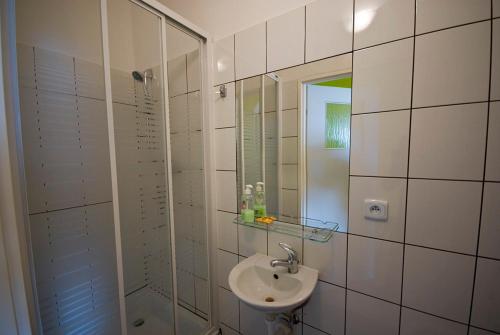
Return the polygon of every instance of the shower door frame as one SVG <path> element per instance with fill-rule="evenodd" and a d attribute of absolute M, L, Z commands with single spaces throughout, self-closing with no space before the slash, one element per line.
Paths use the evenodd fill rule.
<path fill-rule="evenodd" d="M 165 173 L 168 189 L 171 253 L 172 283 L 172 298 L 174 318 L 174 332 L 178 333 L 178 312 L 175 243 L 175 225 L 173 211 L 173 202 L 169 108 L 168 82 L 167 75 L 167 56 L 168 52 L 166 34 L 166 26 L 170 23 L 185 33 L 194 37 L 200 41 L 201 103 L 203 144 L 205 221 L 207 228 L 207 254 L 209 289 L 208 327 L 206 334 L 215 333 L 218 324 L 217 303 L 215 270 L 215 254 L 212 247 L 212 242 L 217 233 L 214 227 L 215 219 L 215 213 L 213 209 L 215 205 L 214 173 L 215 167 L 213 159 L 213 131 L 212 104 L 210 104 L 210 83 L 212 78 L 211 61 L 212 40 L 209 34 L 156 0 L 127 0 L 158 16 L 161 23 L 161 43 L 163 79 L 163 93 L 165 120 L 166 159 L 167 163 Z M 127 327 L 121 241 L 116 152 L 114 135 L 113 108 L 111 86 L 111 75 L 109 41 L 109 30 L 107 10 L 108 0 L 101 0 L 101 17 L 104 69 L 110 151 L 115 237 L 117 260 L 118 285 L 122 334 L 127 335 Z"/>
<path fill-rule="evenodd" d="M 35 281 L 32 276 L 34 268 L 31 257 L 31 249 L 28 228 L 26 186 L 20 122 L 16 37 L 15 0 L 0 0 L 0 18 L 1 66 L 4 71 L 1 79 L 4 85 L 5 100 L 0 102 L 0 128 L 2 135 L 0 152 L 2 156 L 1 168 L 5 173 L 0 174 L 0 189 L 3 195 L 0 199 L 0 209 L 5 209 L 0 224 L 4 245 L 9 268 L 10 291 L 15 314 L 17 334 L 41 334 L 40 313 L 37 305 Z M 203 128 L 205 208 L 207 231 L 207 252 L 209 287 L 209 303 L 208 318 L 209 328 L 206 333 L 215 333 L 218 326 L 217 295 L 215 251 L 212 245 L 216 238 L 215 219 L 215 188 L 215 167 L 212 153 L 214 149 L 213 130 L 213 108 L 211 91 L 213 74 L 212 67 L 212 57 L 213 41 L 209 34 L 156 0 L 130 0 L 160 15 L 162 32 L 162 53 L 165 84 L 164 88 L 167 161 L 170 165 L 170 148 L 169 133 L 166 43 L 166 23 L 171 21 L 180 29 L 198 37 L 200 41 L 201 105 Z M 107 115 L 112 117 L 112 106 L 107 9 L 108 0 L 100 0 L 102 36 Z M 120 311 L 122 334 L 127 335 L 123 279 L 121 256 L 119 216 L 114 217 L 114 223 L 116 240 Z M 110 146 L 113 202 L 115 216 L 118 209 L 117 192 L 116 156 L 111 147 L 115 148 L 112 118 L 107 120 Z M 177 318 L 176 277 L 174 243 L 171 243 L 172 251 L 172 262 L 174 318 Z M 169 201 L 172 201 L 171 170 L 169 165 L 167 171 L 169 186 Z M 174 221 L 171 213 L 171 241 L 174 237 Z M 174 328 L 179 326 L 175 319 Z"/>

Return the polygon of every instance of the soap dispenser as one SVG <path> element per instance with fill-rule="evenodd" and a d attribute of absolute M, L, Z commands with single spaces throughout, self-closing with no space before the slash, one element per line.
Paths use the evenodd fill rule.
<path fill-rule="evenodd" d="M 241 218 L 244 222 L 249 223 L 253 223 L 255 218 L 254 211 L 253 197 L 252 192 L 253 186 L 251 185 L 246 185 L 242 196 L 241 205 Z"/>
<path fill-rule="evenodd" d="M 267 215 L 266 210 L 266 201 L 264 187 L 264 183 L 262 182 L 257 182 L 256 184 L 255 201 L 254 207 L 255 217 L 259 218 L 264 217 Z"/>

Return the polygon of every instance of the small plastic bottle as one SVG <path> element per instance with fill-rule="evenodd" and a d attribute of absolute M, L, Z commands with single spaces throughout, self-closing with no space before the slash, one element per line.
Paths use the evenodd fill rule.
<path fill-rule="evenodd" d="M 257 182 L 256 186 L 255 199 L 254 209 L 255 215 L 258 218 L 267 216 L 266 205 L 266 200 L 264 187 L 264 183 L 262 182 Z"/>
<path fill-rule="evenodd" d="M 254 211 L 253 197 L 252 192 L 253 186 L 251 185 L 246 185 L 245 189 L 242 196 L 241 205 L 241 218 L 244 222 L 249 223 L 253 223 L 255 218 Z"/>

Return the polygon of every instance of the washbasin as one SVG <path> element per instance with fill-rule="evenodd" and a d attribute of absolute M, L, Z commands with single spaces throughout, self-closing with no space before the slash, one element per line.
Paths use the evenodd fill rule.
<path fill-rule="evenodd" d="M 271 267 L 270 262 L 274 257 L 268 256 L 261 254 L 256 254 L 241 262 L 232 269 L 229 275 L 229 285 L 234 294 L 242 301 L 258 310 L 269 313 L 282 313 L 291 311 L 299 307 L 306 302 L 311 295 L 316 285 L 318 278 L 318 271 L 308 267 L 300 265 L 297 273 L 293 274 L 289 273 L 286 268 Z"/>

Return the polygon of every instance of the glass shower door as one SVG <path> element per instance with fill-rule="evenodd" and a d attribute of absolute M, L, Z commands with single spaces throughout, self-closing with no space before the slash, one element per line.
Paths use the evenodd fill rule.
<path fill-rule="evenodd" d="M 121 234 L 121 244 L 125 301 L 128 334 L 174 334 L 173 277 L 170 233 L 171 227 L 169 197 L 169 183 L 167 171 L 167 146 L 166 113 L 164 92 L 165 72 L 162 44 L 163 18 L 147 8 L 134 2 L 119 0 L 108 0 L 108 19 L 111 78 L 118 189 L 119 223 Z"/>

